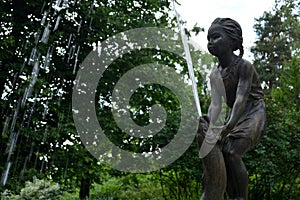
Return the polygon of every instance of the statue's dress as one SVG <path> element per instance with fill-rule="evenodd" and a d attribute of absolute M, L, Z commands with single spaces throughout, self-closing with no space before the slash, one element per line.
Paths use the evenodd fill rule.
<path fill-rule="evenodd" d="M 227 136 L 223 140 L 230 138 L 241 138 L 250 139 L 252 147 L 258 143 L 259 139 L 265 128 L 266 116 L 265 104 L 263 98 L 263 93 L 260 82 L 259 77 L 254 67 L 251 64 L 253 71 L 253 75 L 252 80 L 251 87 L 248 94 L 248 98 L 245 109 L 243 113 L 238 121 L 234 127 Z M 246 61 L 242 58 L 236 57 L 235 62 L 231 66 L 223 69 L 220 65 L 216 70 L 215 69 L 212 73 L 220 73 L 224 84 L 226 97 L 226 104 L 231 108 L 233 107 L 236 97 L 236 93 L 238 89 L 239 85 L 239 79 L 238 70 L 242 65 L 246 65 Z M 221 76 L 213 75 L 210 77 L 219 77 Z M 229 120 L 230 113 L 228 117 Z"/>

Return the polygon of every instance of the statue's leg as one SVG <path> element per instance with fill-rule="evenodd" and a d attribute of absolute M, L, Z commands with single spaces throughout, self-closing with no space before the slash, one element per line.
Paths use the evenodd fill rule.
<path fill-rule="evenodd" d="M 251 139 L 241 138 L 236 139 L 228 137 L 229 138 L 226 138 L 225 144 L 223 150 L 223 155 L 225 160 L 227 171 L 229 171 L 230 175 L 228 183 L 227 191 L 230 198 L 231 199 L 236 199 L 247 200 L 248 198 L 248 176 L 247 171 L 242 159 L 242 155 L 251 148 Z"/>
<path fill-rule="evenodd" d="M 226 160 L 224 155 L 225 166 L 226 166 L 227 182 L 226 191 L 229 198 L 229 199 L 233 199 L 236 195 L 235 187 L 234 184 L 235 184 L 232 178 L 232 174 L 231 169 L 229 166 L 229 164 L 227 160 L 227 158 Z"/>
<path fill-rule="evenodd" d="M 224 160 L 222 152 L 220 148 L 219 144 L 215 144 L 211 151 L 205 156 L 202 160 L 204 167 L 204 175 L 202 183 L 203 192 L 201 198 L 201 200 L 223 200 L 226 188 L 226 169 Z M 199 134 L 197 136 L 197 140 L 199 148 L 199 150 L 201 146 L 204 140 L 204 139 L 203 135 Z"/>
<path fill-rule="evenodd" d="M 226 187 L 226 169 L 222 153 L 219 147 L 219 145 L 215 145 L 213 149 L 211 151 L 207 156 L 203 158 L 203 163 L 205 170 L 205 176 L 203 188 L 204 188 L 203 194 L 201 198 L 201 200 L 220 200 L 224 199 L 224 195 Z"/>

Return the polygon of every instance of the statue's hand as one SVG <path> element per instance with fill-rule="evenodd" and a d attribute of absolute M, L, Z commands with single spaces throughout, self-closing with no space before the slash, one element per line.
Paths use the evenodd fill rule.
<path fill-rule="evenodd" d="M 208 117 L 209 116 L 204 116 L 206 115 L 199 117 L 199 121 L 197 133 L 200 134 L 205 135 L 206 131 L 207 132 L 209 125 L 210 122 L 208 121 L 210 121 Z"/>
<path fill-rule="evenodd" d="M 220 139 L 224 138 L 229 134 L 230 130 L 228 127 L 229 126 L 224 125 L 226 126 L 223 126 L 223 127 L 220 134 Z"/>

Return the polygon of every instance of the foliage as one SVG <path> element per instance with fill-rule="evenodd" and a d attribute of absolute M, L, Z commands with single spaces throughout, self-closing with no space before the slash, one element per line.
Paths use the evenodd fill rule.
<path fill-rule="evenodd" d="M 250 199 L 295 199 L 299 198 L 300 178 L 299 164 L 300 138 L 299 132 L 300 128 L 300 98 L 299 65 L 300 61 L 299 46 L 299 1 L 293 1 L 284 0 L 276 2 L 273 12 L 265 12 L 263 16 L 257 21 L 256 28 L 258 35 L 258 39 L 254 48 L 255 60 L 262 78 L 268 86 L 265 90 L 266 95 L 267 123 L 266 130 L 261 139 L 260 143 L 245 158 L 250 176 Z"/>
<path fill-rule="evenodd" d="M 35 195 L 42 196 L 47 190 L 47 200 L 61 195 L 60 189 L 66 191 L 61 199 L 85 199 L 88 195 L 92 199 L 198 199 L 201 195 L 201 186 L 202 166 L 195 143 L 173 164 L 155 172 L 144 174 L 130 174 L 114 170 L 100 163 L 88 153 L 75 129 L 72 116 L 71 99 L 74 79 L 79 65 L 99 41 L 101 42 L 115 34 L 138 27 L 167 27 L 175 29 L 174 20 L 170 14 L 170 1 L 151 0 L 143 1 L 118 0 L 91 1 L 87 0 L 69 1 L 69 7 L 58 11 L 53 8 L 54 3 L 67 1 L 3 0 L 0 4 L 0 65 L 1 69 L 0 80 L 0 129 L 2 133 L 0 137 L 0 172 L 6 172 L 7 162 L 11 164 L 6 185 L 0 187 L 4 199 L 10 196 L 16 198 Z M 299 58 L 299 0 L 277 0 L 273 10 L 265 12 L 258 20 L 254 28 L 258 37 L 253 49 L 254 63 L 265 86 L 268 123 L 260 143 L 244 157 L 249 174 L 249 189 L 250 199 L 297 199 L 300 190 L 299 163 L 300 142 L 299 127 Z M 107 136 L 115 144 L 126 150 L 141 152 L 147 151 L 157 145 L 163 146 L 171 140 L 178 127 L 180 106 L 173 93 L 162 87 L 151 85 L 138 89 L 131 98 L 130 106 L 136 110 L 131 114 L 136 123 L 142 125 L 146 124 L 149 118 L 148 107 L 160 102 L 168 112 L 168 126 L 154 138 L 147 140 L 137 138 L 131 139 L 117 127 L 111 113 L 111 92 L 116 82 L 122 75 L 135 66 L 147 63 L 160 63 L 174 68 L 183 75 L 187 75 L 187 67 L 185 61 L 172 53 L 150 48 L 136 52 L 132 52 L 116 60 L 100 80 L 97 90 L 98 100 L 102 99 L 108 103 L 102 106 L 99 102 L 97 109 L 99 121 Z M 196 53 L 192 55 L 201 100 L 202 110 L 205 114 L 210 100 L 208 87 L 206 83 L 204 69 L 211 68 L 213 61 L 209 54 Z M 32 80 L 33 63 L 29 61 L 34 48 L 38 49 L 40 69 L 37 79 L 27 101 L 22 100 Z M 48 42 L 41 42 L 42 34 L 50 23 L 51 31 Z M 54 27 L 59 15 L 62 18 L 56 31 Z M 197 33 L 204 30 L 195 26 L 192 31 Z M 48 181 L 46 177 L 51 177 L 57 184 Z M 41 21 L 46 12 L 45 23 Z M 48 64 L 47 55 L 51 57 Z M 124 140 L 130 141 L 125 145 Z"/>
<path fill-rule="evenodd" d="M 70 189 L 81 186 L 84 182 L 92 182 L 100 180 L 98 173 L 101 168 L 93 157 L 88 153 L 81 143 L 73 123 L 71 107 L 71 98 L 73 83 L 78 65 L 92 49 L 93 43 L 103 40 L 115 34 L 135 27 L 156 26 L 166 27 L 171 20 L 167 12 L 170 1 L 86 1 L 38 1 L 7 1 L 1 1 L 1 25 L 0 34 L 1 40 L 0 47 L 2 52 L 0 56 L 1 66 L 1 79 L 0 89 L 2 97 L 0 100 L 1 116 L 0 130 L 4 130 L 0 138 L 1 151 L 0 155 L 1 163 L 0 168 L 2 173 L 8 170 L 4 163 L 11 163 L 14 170 L 10 170 L 8 181 L 5 187 L 10 189 L 15 190 L 33 175 L 41 174 L 45 177 L 51 175 L 54 180 L 63 184 Z M 37 81 L 31 87 L 32 79 L 33 64 L 38 62 L 39 68 Z M 48 42 L 43 39 L 43 34 L 50 26 L 50 33 Z M 32 90 L 27 100 L 25 95 L 28 88 Z M 59 27 L 54 31 L 55 23 L 60 19 Z M 35 55 L 36 49 L 38 53 L 31 62 L 32 55 Z M 53 5 L 58 4 L 59 9 Z M 15 137 L 17 131 L 19 137 Z M 16 141 L 15 145 L 12 141 Z"/>
<path fill-rule="evenodd" d="M 127 199 L 133 200 L 152 199 L 163 199 L 163 196 L 161 186 L 158 180 L 151 174 L 127 174 L 120 176 L 114 176 L 112 177 L 108 176 L 106 180 L 105 180 L 100 184 L 94 184 L 91 189 L 90 200 L 98 200 Z M 76 199 L 77 194 L 73 193 L 73 194 L 69 193 L 65 193 L 61 198 L 63 200 L 72 200 Z"/>
<path fill-rule="evenodd" d="M 42 179 L 50 176 L 67 190 L 71 191 L 80 188 L 83 196 L 88 196 L 90 186 L 95 182 L 100 183 L 105 175 L 111 170 L 98 163 L 85 149 L 75 129 L 72 117 L 71 100 L 74 79 L 79 65 L 96 44 L 120 32 L 139 27 L 174 27 L 174 20 L 170 14 L 170 1 L 90 1 L 86 0 L 78 1 L 44 1 L 6 0 L 0 2 L 1 21 L 0 38 L 1 36 L 0 49 L 4 52 L 0 54 L 1 68 L 0 90 L 2 95 L 0 100 L 1 116 L 0 130 L 4 130 L 0 138 L 1 151 L 0 155 L 1 163 L 0 168 L 2 173 L 8 172 L 7 183 L 1 186 L 1 190 L 8 189 L 18 193 L 26 181 L 31 180 L 34 175 Z M 106 100 L 110 99 L 112 89 L 117 78 L 133 67 L 139 64 L 158 62 L 174 67 L 176 63 L 182 66 L 181 74 L 186 74 L 187 70 L 185 61 L 172 54 L 155 50 L 146 50 L 125 55 L 123 59 L 119 59 L 113 64 L 118 70 L 108 70 L 99 85 L 107 85 L 107 87 L 99 87 L 98 92 Z M 99 112 L 99 121 L 104 124 L 108 136 L 117 145 L 136 151 L 145 151 L 149 148 L 153 141 L 146 144 L 144 148 L 137 149 L 136 142 L 142 142 L 134 139 L 127 147 L 121 143 L 125 136 L 113 123 L 110 112 L 110 106 L 105 106 Z M 144 103 L 140 97 L 144 92 L 140 90 L 132 100 L 132 105 L 139 107 Z M 155 142 L 164 146 L 172 136 L 162 135 Z M 176 118 L 179 106 L 170 104 L 165 106 Z M 198 66 L 199 89 L 202 90 L 206 87 L 200 73 L 202 69 Z M 147 114 L 135 117 L 138 123 L 143 123 L 149 118 Z M 171 94 L 166 93 L 162 102 L 166 102 L 173 98 Z M 177 120 L 170 120 L 170 127 L 176 127 Z M 42 36 L 50 29 L 50 34 L 48 39 Z M 159 93 L 153 91 L 155 97 L 160 97 Z M 202 30 L 196 27 L 193 31 L 198 32 Z M 155 102 L 146 102 L 149 106 Z M 34 70 L 37 65 L 40 71 Z M 9 170 L 7 163 L 12 164 Z M 34 80 L 35 72 L 38 79 Z M 194 60 L 200 59 L 197 55 Z M 58 27 L 55 22 L 59 22 Z"/>
<path fill-rule="evenodd" d="M 257 19 L 254 28 L 258 37 L 252 50 L 254 57 L 254 63 L 262 80 L 267 88 L 280 87 L 279 80 L 284 69 L 284 62 L 288 61 L 295 56 L 295 52 L 299 51 L 300 39 L 300 13 L 299 8 L 300 4 L 300 0 L 276 0 L 273 10 L 264 12 L 263 16 Z"/>
<path fill-rule="evenodd" d="M 296 199 L 299 195 L 299 178 L 300 176 L 298 167 L 299 165 L 299 155 L 300 145 L 299 128 L 300 130 L 299 121 L 300 114 L 295 107 L 284 107 L 274 99 L 271 98 L 267 100 L 267 113 L 268 121 L 266 129 L 259 144 L 245 158 L 250 176 L 250 199 Z"/>
<path fill-rule="evenodd" d="M 46 179 L 40 180 L 35 177 L 34 176 L 33 181 L 34 182 L 26 181 L 25 186 L 21 191 L 19 195 L 9 194 L 5 197 L 1 197 L 1 199 L 23 200 L 40 199 L 51 200 L 58 199 L 61 195 L 62 193 L 60 187 L 58 183 L 53 183 L 52 181 L 44 180 Z"/>
<path fill-rule="evenodd" d="M 101 184 L 95 185 L 91 194 L 90 199 L 119 199 L 130 200 L 155 199 L 159 200 L 163 199 L 162 192 L 158 180 L 153 180 L 153 176 L 145 174 L 129 174 L 118 178 L 114 177 L 109 179 Z"/>

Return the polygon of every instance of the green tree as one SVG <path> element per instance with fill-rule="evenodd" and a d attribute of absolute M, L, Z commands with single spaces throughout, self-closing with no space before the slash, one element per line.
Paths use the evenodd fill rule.
<path fill-rule="evenodd" d="M 268 89 L 269 88 L 280 86 L 279 81 L 285 62 L 289 61 L 293 57 L 296 52 L 299 52 L 300 24 L 299 8 L 300 2 L 297 0 L 276 0 L 272 11 L 268 11 L 264 12 L 263 16 L 257 19 L 254 28 L 258 38 L 255 43 L 255 45 L 252 49 L 254 56 L 254 65 L 256 66 L 262 80 Z"/>
<path fill-rule="evenodd" d="M 92 49 L 92 43 L 106 39 L 115 34 L 135 27 L 154 26 L 166 27 L 171 20 L 166 11 L 171 3 L 167 1 L 75 1 L 12 1 L 1 1 L 1 51 L 1 79 L 0 89 L 2 94 L 1 103 L 1 130 L 5 130 L 1 136 L 1 162 L 1 171 L 5 172 L 10 166 L 9 180 L 6 187 L 16 188 L 14 184 L 19 181 L 22 183 L 34 174 L 39 173 L 50 175 L 57 181 L 62 179 L 71 181 L 63 182 L 72 185 L 74 181 L 81 185 L 82 193 L 82 198 L 88 195 L 89 185 L 98 178 L 94 175 L 99 169 L 95 161 L 86 151 L 80 142 L 73 124 L 71 109 L 71 98 L 73 82 L 78 65 Z M 31 74 L 35 64 L 39 66 L 38 79 L 34 81 Z M 28 94 L 30 98 L 26 102 L 22 96 L 26 93 L 26 88 L 33 90 Z M 74 145 L 65 145 L 66 141 L 71 141 Z M 9 151 L 10 146 L 14 151 Z M 15 138 L 15 132 L 19 134 Z"/>
<path fill-rule="evenodd" d="M 247 166 L 249 171 L 250 177 L 249 189 L 250 199 L 297 199 L 299 195 L 299 182 L 300 172 L 297 166 L 299 166 L 299 153 L 300 148 L 299 137 L 299 129 L 300 107 L 299 103 L 300 97 L 299 72 L 299 13 L 299 1 L 293 1 L 284 0 L 277 1 L 272 12 L 265 12 L 263 17 L 259 18 L 255 27 L 258 35 L 258 39 L 254 48 L 255 62 L 262 79 L 269 86 L 265 89 L 266 95 L 267 121 L 266 130 L 262 137 L 260 142 L 257 147 L 246 156 Z"/>
<path fill-rule="evenodd" d="M 2 134 L 0 138 L 1 151 L 0 156 L 2 177 L 1 181 L 3 185 L 1 190 L 8 189 L 18 193 L 26 181 L 32 181 L 32 177 L 36 176 L 40 179 L 50 177 L 67 190 L 71 190 L 75 187 L 80 188 L 80 198 L 84 199 L 89 196 L 89 191 L 93 182 L 101 183 L 103 176 L 109 173 L 113 176 L 117 176 L 123 173 L 105 167 L 89 154 L 82 144 L 73 124 L 71 102 L 73 83 L 79 65 L 92 49 L 94 44 L 104 40 L 120 32 L 140 27 L 174 27 L 174 20 L 170 15 L 170 1 L 128 1 L 120 0 L 110 1 L 68 0 L 46 1 L 3 0 L 0 4 L 1 19 L 0 24 L 0 47 L 1 51 L 0 58 L 1 75 L 0 84 L 0 89 L 2 97 L 0 101 Z M 178 107 L 176 103 L 170 106 L 169 100 L 175 99 L 166 89 L 158 87 L 154 90 L 147 90 L 156 97 L 163 97 L 162 101 L 175 119 L 170 119 L 169 128 L 154 141 L 146 141 L 146 145 L 138 149 L 136 143 L 142 144 L 142 140 L 132 140 L 129 145 L 121 144 L 122 140 L 128 138 L 112 121 L 110 106 L 104 106 L 99 112 L 99 122 L 104 124 L 110 138 L 116 144 L 125 149 L 143 152 L 150 148 L 153 144 L 164 142 L 160 145 L 166 144 L 172 137 L 170 130 L 175 127 L 178 120 Z M 108 70 L 99 84 L 108 86 L 106 87 L 99 87 L 98 94 L 106 100 L 110 99 L 112 89 L 117 78 L 136 65 L 151 62 L 161 62 L 175 67 L 175 63 L 184 65 L 185 61 L 170 53 L 157 50 L 147 50 L 130 53 L 112 64 L 119 70 Z M 141 109 L 143 103 L 151 106 L 157 99 L 146 102 L 142 99 L 145 92 L 139 90 L 132 99 L 132 106 Z M 144 123 L 148 118 L 147 112 L 144 116 L 134 113 L 137 123 Z M 204 78 L 198 73 L 200 91 L 206 87 L 203 83 Z M 185 74 L 187 70 L 185 66 L 181 73 Z M 160 91 L 166 91 L 165 95 L 161 95 Z M 175 167 L 178 172 L 181 167 Z M 181 177 L 191 177 L 190 174 Z M 187 189 L 187 185 L 182 188 Z"/>

